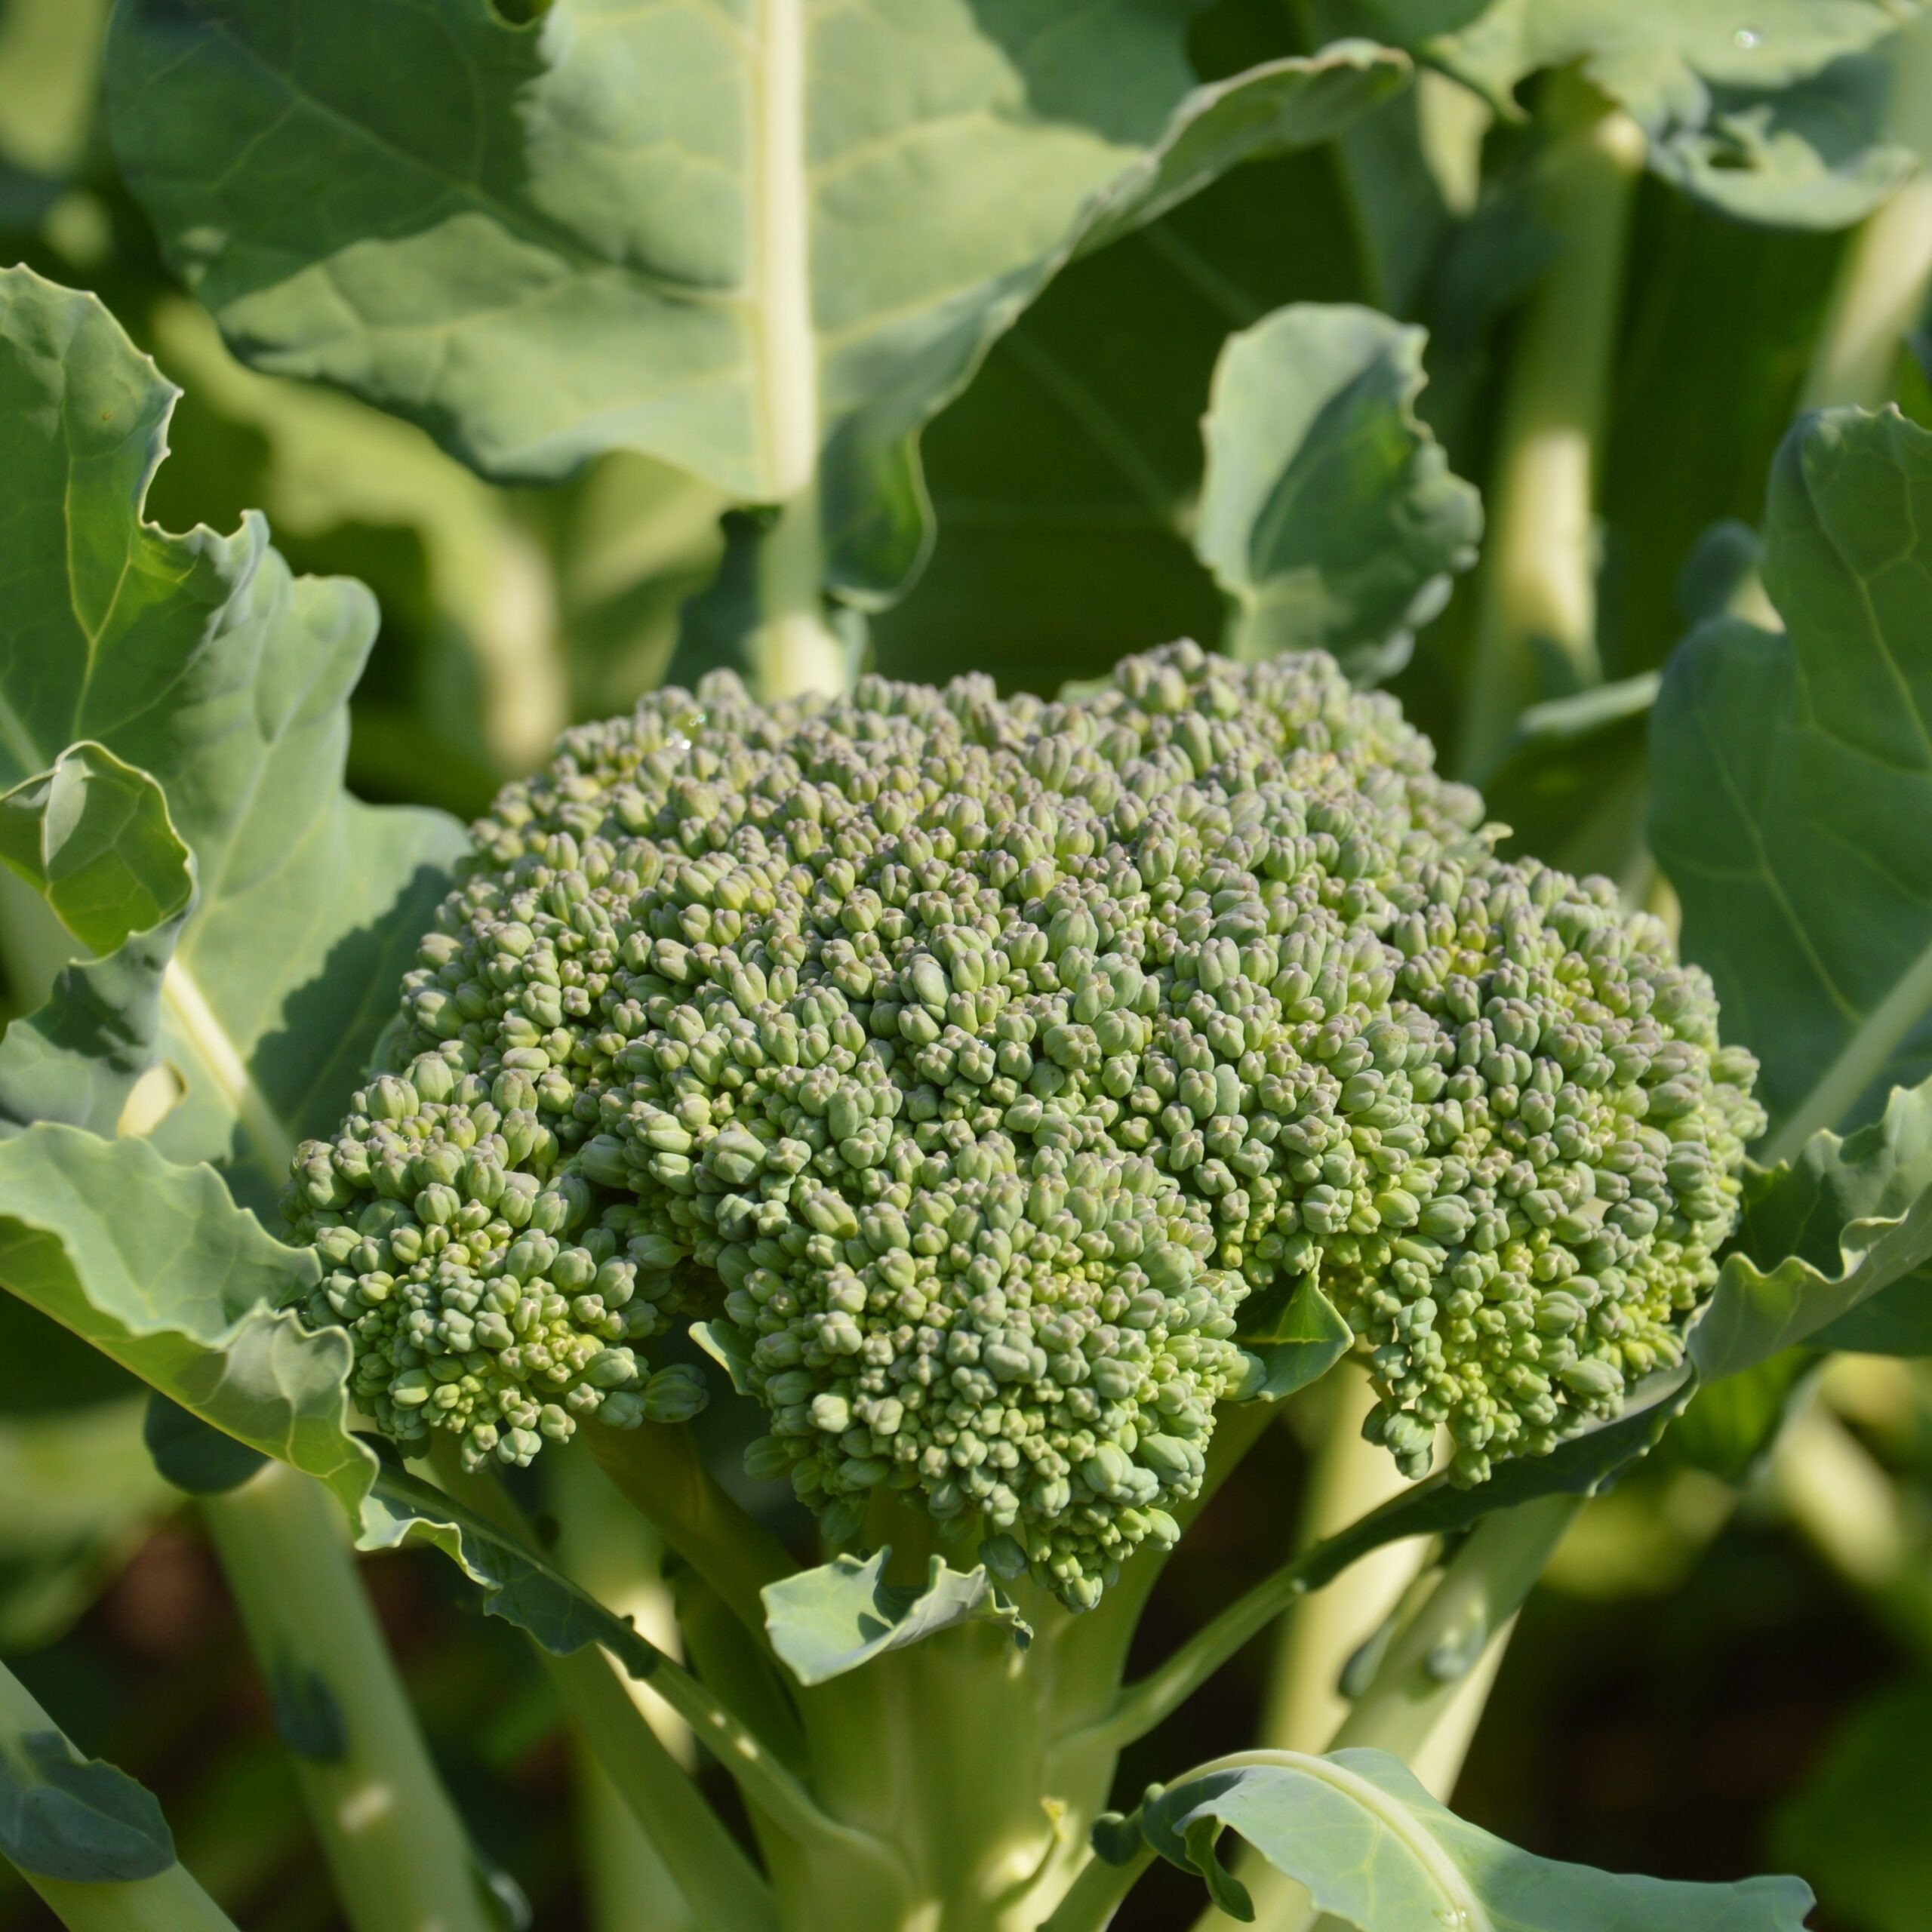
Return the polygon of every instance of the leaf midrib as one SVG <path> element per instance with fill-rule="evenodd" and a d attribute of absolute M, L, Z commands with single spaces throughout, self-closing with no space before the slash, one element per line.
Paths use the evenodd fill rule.
<path fill-rule="evenodd" d="M 805 42 L 803 0 L 761 0 L 755 43 L 748 55 L 753 63 L 755 156 L 751 202 L 754 230 L 752 310 L 760 350 L 752 362 L 769 497 L 775 503 L 790 500 L 809 488 L 817 470 L 820 433 L 818 356 L 811 293 L 809 180 L 805 154 Z"/>

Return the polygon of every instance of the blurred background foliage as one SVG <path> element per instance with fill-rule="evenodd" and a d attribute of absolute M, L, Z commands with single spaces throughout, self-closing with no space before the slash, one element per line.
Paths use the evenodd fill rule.
<path fill-rule="evenodd" d="M 1716 1878 L 1786 1863 L 1811 1879 L 1838 1932 L 1919 1932 L 1932 1922 L 1932 1364 L 1845 1356 L 1823 1369 L 1786 1357 L 1702 1398 L 1658 1454 L 1586 1512 L 1524 1614 L 1457 1793 L 1464 1814 L 1546 1855 L 1676 1877 Z M 1175 635 L 1220 636 L 1224 599 L 1190 545 L 1211 379 L 1226 337 L 1289 301 L 1361 302 L 1429 328 L 1422 410 L 1458 475 L 1484 485 L 1511 334 L 1555 246 L 1539 223 L 1540 136 L 1438 74 L 1359 143 L 1248 165 L 1131 238 L 1074 265 L 1025 315 L 924 440 L 939 540 L 917 586 L 872 625 L 873 661 L 890 675 L 937 680 L 970 669 L 1046 692 Z M 618 711 L 663 674 L 685 602 L 710 582 L 722 550 L 715 492 L 641 457 L 605 457 L 552 490 L 495 488 L 441 454 L 422 432 L 345 395 L 248 371 L 163 268 L 151 232 L 114 172 L 97 107 L 106 0 L 0 0 L 0 257 L 94 290 L 184 393 L 149 512 L 173 528 L 262 509 L 297 570 L 360 577 L 380 598 L 383 632 L 355 707 L 349 780 L 362 795 L 475 813 L 573 720 Z M 188 1864 L 252 1932 L 328 1932 L 334 1909 L 216 1566 L 141 1446 L 142 1398 L 102 1358 L 0 1296 L 0 1649 L 86 1748 L 112 1758 L 162 1795 Z M 1491 786 L 1518 845 L 1649 888 L 1641 846 L 1647 681 L 1693 618 L 1750 593 L 1751 537 L 1773 451 L 1801 402 L 1820 399 L 1816 346 L 1853 234 L 1743 226 L 1647 174 L 1636 191 L 1602 443 L 1595 645 L 1608 683 L 1591 710 L 1528 719 Z M 515 1632 L 469 1614 L 446 1565 L 426 1555 L 377 1561 L 366 1572 L 457 1798 L 548 1930 L 594 1923 L 576 1887 L 574 1784 L 559 1714 Z M 1269 1566 L 1292 1524 L 1305 1463 L 1288 1429 L 1251 1460 L 1190 1537 L 1141 1638 L 1151 1657 Z M 1392 685 L 1452 762 L 1478 598 L 1464 581 Z M 1129 1779 L 1243 1743 L 1266 1681 L 1266 1639 L 1131 1758 Z M 1301 47 L 1314 8 L 1220 0 L 1198 14 L 1191 52 L 1204 80 Z M 68 947 L 23 888 L 2 884 L 0 938 L 8 1014 L 35 1006 Z M 1351 167 L 1398 165 L 1419 140 L 1438 164 L 1381 234 L 1358 220 Z M 1188 1883 L 1170 1872 L 1137 1891 L 1124 1924 L 1151 1932 L 1192 1915 Z M 1903 347 L 1878 370 L 1877 392 L 1926 420 L 1932 395 Z M 45 1927 L 45 1912 L 11 1874 L 0 1878 L 0 1928 Z M 620 1905 L 602 1903 L 596 1932 L 626 1932 Z"/>

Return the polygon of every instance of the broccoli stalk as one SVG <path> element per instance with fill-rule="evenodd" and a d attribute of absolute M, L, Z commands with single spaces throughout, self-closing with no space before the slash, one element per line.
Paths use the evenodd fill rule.
<path fill-rule="evenodd" d="M 271 1462 L 235 1490 L 202 1498 L 202 1515 L 269 1694 L 272 1710 L 348 1921 L 356 1932 L 407 1932 L 432 1922 L 457 1932 L 491 1932 L 493 1924 L 466 1834 L 417 1729 L 408 1694 L 357 1574 L 337 1506 L 318 1484 L 285 1465 Z"/>

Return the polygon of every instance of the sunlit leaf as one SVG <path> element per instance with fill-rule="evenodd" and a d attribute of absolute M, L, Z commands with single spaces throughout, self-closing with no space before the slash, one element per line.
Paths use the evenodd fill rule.
<path fill-rule="evenodd" d="M 1358 306 L 1294 304 L 1229 339 L 1218 365 L 1204 430 L 1208 458 L 1195 534 L 1195 547 L 1237 607 L 1227 648 L 1251 662 L 1290 650 L 1325 648 L 1360 682 L 1387 677 L 1407 660 L 1415 629 L 1441 611 L 1454 574 L 1474 563 L 1482 511 L 1475 489 L 1449 472 L 1444 453 L 1414 411 L 1423 383 L 1423 332 Z"/>
<path fill-rule="evenodd" d="M 1457 1817 L 1435 1800 L 1400 1760 L 1380 1751 L 1343 1750 L 1322 1758 L 1275 1752 L 1270 1761 L 1207 1770 L 1178 1782 L 1143 1807 L 1140 1825 L 1148 1844 L 1173 1863 L 1204 1876 L 1222 1911 L 1239 1920 L 1254 1915 L 1246 1890 L 1219 1860 L 1214 1842 L 1223 1829 L 1232 1829 L 1309 1893 L 1315 1908 L 1363 1932 L 1416 1932 L 1429 1927 L 1500 1932 L 1800 1932 L 1813 1901 L 1808 1887 L 1795 1878 L 1758 1878 L 1729 1885 L 1684 1884 L 1612 1874 L 1528 1854 Z"/>
<path fill-rule="evenodd" d="M 982 1564 L 966 1573 L 954 1571 L 937 1555 L 931 1558 L 924 1586 L 890 1585 L 883 1575 L 891 1552 L 888 1546 L 863 1560 L 841 1554 L 829 1563 L 766 1586 L 761 1593 L 772 1647 L 802 1685 L 813 1686 L 855 1669 L 877 1656 L 970 1621 L 1007 1626 L 1023 1648 L 1032 1632 Z"/>
<path fill-rule="evenodd" d="M 795 499 L 819 472 L 832 578 L 855 594 L 890 589 L 917 562 L 925 521 L 911 439 L 1081 237 L 1140 220 L 1248 152 L 1324 135 L 1402 82 L 1400 58 L 1365 46 L 1254 77 L 1248 89 L 1190 91 L 1185 11 L 1111 3 L 1055 20 L 998 1 L 812 11 L 791 0 L 746 20 L 690 2 L 640 9 L 619 0 L 559 0 L 521 26 L 482 0 L 349 0 L 295 20 L 278 0 L 141 0 L 118 11 L 108 64 L 116 149 L 178 267 L 243 355 L 266 369 L 328 378 L 420 422 L 488 475 L 555 478 L 609 448 L 657 455 L 752 504 Z"/>
<path fill-rule="evenodd" d="M 1591 82 L 1633 115 L 1650 137 L 1651 164 L 1659 173 L 1733 218 L 1791 226 L 1837 227 L 1861 219 L 1899 185 L 1914 165 L 1910 152 L 1887 137 L 1884 64 L 1872 52 L 1900 25 L 1900 13 L 1874 0 L 1365 0 L 1371 28 L 1439 62 L 1510 112 L 1518 87 L 1534 72 L 1578 63 Z"/>
<path fill-rule="evenodd" d="M 1740 1372 L 1808 1339 L 1897 1283 L 1900 1295 L 1924 1295 L 1925 1281 L 1908 1278 L 1932 1259 L 1932 1083 L 1893 1093 L 1881 1118 L 1845 1138 L 1821 1130 L 1787 1166 L 1747 1174 L 1744 1217 L 1734 1250 L 1724 1263 L 1716 1294 L 1692 1331 L 1690 1350 L 1706 1380 Z"/>
<path fill-rule="evenodd" d="M 375 633 L 373 605 L 358 584 L 292 577 L 253 516 L 235 534 L 171 536 L 141 519 L 143 493 L 161 457 L 175 394 L 97 303 L 14 269 L 0 272 L 0 412 L 10 457 L 0 488 L 0 778 L 9 783 L 87 769 L 62 757 L 81 740 L 103 746 L 130 786 L 130 766 L 160 786 L 174 831 L 194 854 L 197 897 L 105 958 L 68 968 L 46 1010 L 11 1029 L 0 1054 L 0 1112 L 16 1122 L 50 1117 L 112 1133 L 137 1080 L 164 1061 L 180 1081 L 180 1100 L 151 1129 L 156 1144 L 177 1161 L 213 1160 L 227 1168 L 242 1198 L 266 1207 L 297 1140 L 332 1125 L 358 1077 L 463 840 L 456 826 L 435 813 L 362 806 L 342 789 L 349 696 Z"/>
<path fill-rule="evenodd" d="M 193 888 L 189 853 L 169 820 L 165 798 L 156 782 L 97 744 L 81 743 L 63 752 L 48 772 L 23 781 L 0 796 L 0 858 L 36 888 L 70 932 L 94 953 L 110 952 L 135 934 L 158 925 L 185 909 Z"/>

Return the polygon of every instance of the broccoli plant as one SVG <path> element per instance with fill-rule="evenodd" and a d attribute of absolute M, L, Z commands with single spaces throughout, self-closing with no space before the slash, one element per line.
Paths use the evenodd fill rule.
<path fill-rule="evenodd" d="M 1813 1904 L 1801 1878 L 1613 1875 L 1520 1850 L 1444 1801 L 1518 1613 L 1566 1532 L 1708 1390 L 1749 1386 L 1778 1412 L 1832 1346 L 1921 1353 L 1932 1258 L 1932 434 L 1883 404 L 1932 272 L 1914 114 L 1921 51 L 1902 11 L 1546 4 L 863 8 L 488 0 L 119 0 L 105 45 L 117 188 L 241 357 L 419 424 L 482 475 L 560 489 L 585 466 L 651 459 L 729 506 L 667 664 L 619 715 L 574 724 L 466 830 L 438 811 L 352 797 L 349 696 L 377 639 L 358 583 L 294 570 L 251 514 L 172 535 L 146 514 L 177 392 L 94 297 L 0 269 L 0 856 L 66 936 L 46 999 L 0 1036 L 0 1280 L 40 1326 L 150 1390 L 141 1465 L 198 1500 L 352 1932 L 491 1932 L 522 1908 L 457 1804 L 362 1591 L 350 1546 L 426 1546 L 528 1640 L 632 1861 L 592 1872 L 598 1932 L 1094 1932 L 1130 1921 L 1156 1861 L 1198 1880 L 1201 1931 L 1799 1932 Z M 1694 625 L 1662 678 L 1608 617 L 1595 545 L 1638 198 L 1840 255 L 1810 388 L 1788 392 L 1749 478 L 1761 528 L 1724 525 L 1685 577 Z M 73 1932 L 222 1932 L 229 1915 L 178 1857 L 161 1807 L 0 1671 L 0 1849 Z M 1106 620 L 1023 589 L 1029 567 L 986 539 L 981 583 L 948 577 L 949 518 L 976 487 L 1021 500 L 1032 372 L 1159 514 L 1138 609 L 1069 537 L 1047 574 Z M 1175 276 L 1219 306 L 1201 380 L 1184 398 L 1192 467 L 1172 491 L 1130 431 L 1048 351 L 1053 331 L 1124 275 L 1164 315 Z M 1318 166 L 1352 212 L 1358 300 L 1244 311 L 1239 277 L 1201 251 Z M 1181 1635 L 1142 1628 L 1190 1528 L 1247 1457 L 1280 1498 L 1256 1578 Z M 1287 1680 L 1239 1749 L 1190 1763 L 1167 1721 L 1264 1631 Z M 1696 531 L 1630 568 L 1631 608 L 1675 575 Z M 1154 629 L 1205 591 L 1204 642 Z M 1388 1552 L 1416 1552 L 1394 1592 L 1362 1580 Z M 1734 510 L 1727 484 L 1694 496 L 1700 523 Z"/>

